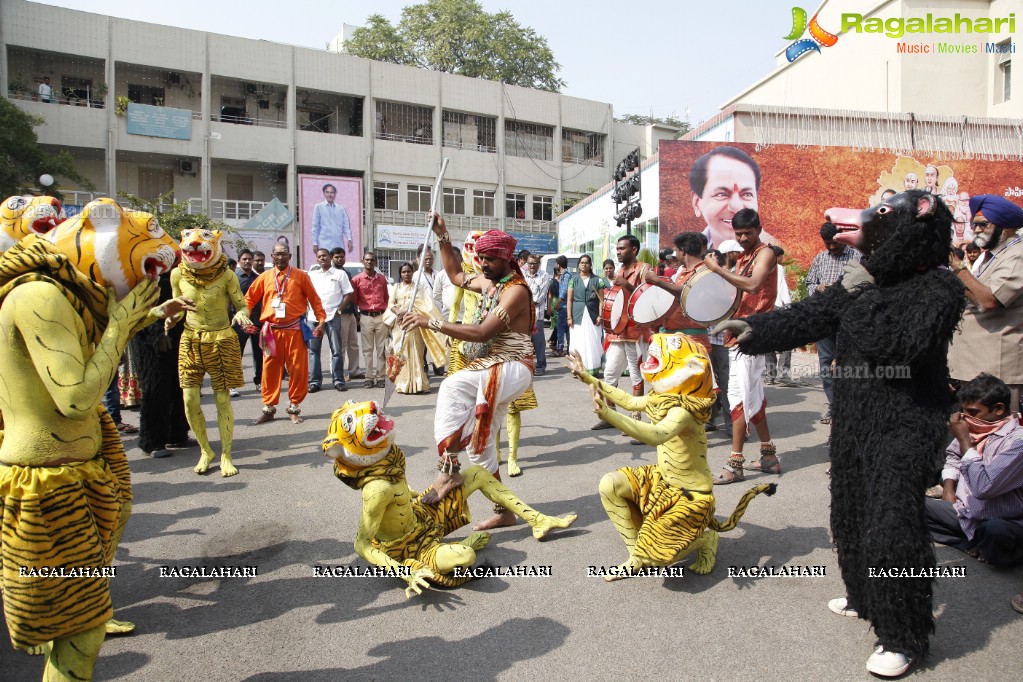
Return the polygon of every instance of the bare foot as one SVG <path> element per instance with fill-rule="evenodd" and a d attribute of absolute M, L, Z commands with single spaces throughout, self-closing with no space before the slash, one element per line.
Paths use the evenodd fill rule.
<path fill-rule="evenodd" d="M 460 473 L 450 474 L 440 472 L 431 487 L 431 489 L 422 498 L 423 503 L 433 505 L 437 504 L 451 490 L 462 485 L 463 481 L 462 477 Z"/>
<path fill-rule="evenodd" d="M 275 416 L 275 412 L 262 412 L 259 417 L 252 422 L 251 423 L 252 426 L 263 424 L 273 420 Z"/>
<path fill-rule="evenodd" d="M 544 538 L 554 529 L 567 528 L 573 524 L 578 517 L 576 513 L 571 513 L 563 517 L 558 517 L 542 515 L 540 519 L 532 526 L 533 530 L 533 536 L 538 540 Z"/>
<path fill-rule="evenodd" d="M 509 476 L 514 477 L 520 476 L 522 473 L 521 468 L 517 464 L 517 458 L 511 458 L 510 456 L 507 469 Z"/>
<path fill-rule="evenodd" d="M 238 471 L 231 461 L 230 457 L 225 458 L 222 456 L 220 464 L 221 477 L 228 477 L 236 475 Z"/>
<path fill-rule="evenodd" d="M 610 575 L 606 575 L 604 578 L 606 582 L 611 582 L 628 578 L 633 577 L 634 573 L 642 568 L 641 564 L 632 557 L 631 557 L 624 563 L 618 566 L 617 569 L 616 574 Z"/>
<path fill-rule="evenodd" d="M 198 464 L 193 469 L 194 472 L 198 474 L 203 474 L 207 473 L 210 464 L 215 458 L 215 454 L 213 453 L 202 452 Z"/>
<path fill-rule="evenodd" d="M 464 540 L 459 543 L 476 551 L 479 551 L 489 544 L 491 537 L 489 533 L 480 531 L 472 533 Z"/>
<path fill-rule="evenodd" d="M 135 629 L 135 624 L 127 621 L 123 621 L 112 618 L 105 623 L 105 633 L 109 635 L 112 634 L 127 634 L 133 632 Z"/>
<path fill-rule="evenodd" d="M 496 528 L 514 526 L 517 522 L 517 517 L 511 511 L 505 510 L 496 514 L 489 519 L 473 526 L 473 531 L 481 531 L 490 530 Z"/>
<path fill-rule="evenodd" d="M 293 414 L 289 414 L 289 416 L 291 420 L 294 424 L 299 424 L 303 423 L 304 420 L 299 416 L 301 415 Z"/>

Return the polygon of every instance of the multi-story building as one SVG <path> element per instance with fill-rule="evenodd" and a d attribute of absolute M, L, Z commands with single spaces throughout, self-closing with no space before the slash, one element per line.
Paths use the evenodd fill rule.
<path fill-rule="evenodd" d="M 422 226 L 430 203 L 430 190 L 443 158 L 450 158 L 441 205 L 456 236 L 471 229 L 499 228 L 518 233 L 556 234 L 555 217 L 566 203 L 584 196 L 609 180 L 614 161 L 638 145 L 657 144 L 649 129 L 615 123 L 611 104 L 380 62 L 320 50 L 146 23 L 15 0 L 0 4 L 0 81 L 7 84 L 6 92 L 21 108 L 46 120 L 37 130 L 42 145 L 68 150 L 102 196 L 125 191 L 151 199 L 172 190 L 176 199 L 238 226 L 275 197 L 291 208 L 297 205 L 297 176 L 303 172 L 362 178 L 364 244 L 371 246 L 376 225 Z M 127 102 L 150 106 L 142 133 L 123 116 Z M 53 101 L 40 101 L 39 86 L 48 77 Z M 91 195 L 68 192 L 70 203 L 83 203 Z M 407 258 L 409 253 L 383 253 L 383 258 Z"/>

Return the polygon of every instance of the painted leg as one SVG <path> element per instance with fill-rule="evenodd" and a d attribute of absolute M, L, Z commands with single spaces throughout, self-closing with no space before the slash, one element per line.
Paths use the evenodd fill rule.
<path fill-rule="evenodd" d="M 104 626 L 101 625 L 81 633 L 57 639 L 47 645 L 47 658 L 43 676 L 43 682 L 69 682 L 93 679 L 93 669 L 104 638 Z"/>
<path fill-rule="evenodd" d="M 626 478 L 618 472 L 612 472 L 602 477 L 598 488 L 602 504 L 612 523 L 618 531 L 629 553 L 628 559 L 618 567 L 617 575 L 604 576 L 607 582 L 626 578 L 634 571 L 643 567 L 633 554 L 642 520 L 642 516 L 634 501 L 633 491 Z"/>
<path fill-rule="evenodd" d="M 556 528 L 568 528 L 577 519 L 577 515 L 573 513 L 560 517 L 547 516 L 531 508 L 522 501 L 496 478 L 480 466 L 472 466 L 463 473 L 465 494 L 466 498 L 479 489 L 486 497 L 512 514 L 525 520 L 533 528 L 533 536 L 537 539 L 542 539 Z"/>
<path fill-rule="evenodd" d="M 679 561 L 693 552 L 698 553 L 690 568 L 693 572 L 699 574 L 709 574 L 716 562 L 716 553 L 719 542 L 719 533 L 709 528 L 704 530 L 703 534 L 676 556 L 673 563 Z"/>
<path fill-rule="evenodd" d="M 435 561 L 438 573 L 447 574 L 452 572 L 456 568 L 467 568 L 472 566 L 476 560 L 476 553 L 471 547 L 461 543 L 451 543 L 439 547 L 435 555 Z"/>
<path fill-rule="evenodd" d="M 200 446 L 201 452 L 199 461 L 192 471 L 198 474 L 205 474 L 208 470 L 210 463 L 215 459 L 215 455 L 210 446 L 206 429 L 205 418 L 201 408 L 199 387 L 182 388 L 186 418 L 193 433 Z"/>
<path fill-rule="evenodd" d="M 502 428 L 498 428 L 495 437 L 495 454 L 497 463 L 499 468 L 502 461 L 500 445 L 502 432 Z"/>
<path fill-rule="evenodd" d="M 509 412 L 507 416 L 508 448 L 508 473 L 512 478 L 521 475 L 521 470 L 517 463 L 517 456 L 518 444 L 521 427 L 521 414 Z"/>
<path fill-rule="evenodd" d="M 228 390 L 213 391 L 217 409 L 218 426 L 221 439 L 221 445 L 222 449 L 220 465 L 220 470 L 223 477 L 235 476 L 238 472 L 237 468 L 233 465 L 231 452 L 233 439 L 234 414 Z"/>
<path fill-rule="evenodd" d="M 129 501 L 122 504 L 121 512 L 117 528 L 115 530 L 113 540 L 111 544 L 111 554 L 108 561 L 113 561 L 113 556 L 120 543 L 126 523 L 131 513 L 132 503 Z M 134 631 L 135 627 L 133 623 L 127 621 L 123 621 L 112 618 L 105 623 L 105 634 L 126 634 Z"/>

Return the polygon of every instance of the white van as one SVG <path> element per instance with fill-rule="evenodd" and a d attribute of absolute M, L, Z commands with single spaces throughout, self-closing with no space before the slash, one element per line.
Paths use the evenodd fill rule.
<path fill-rule="evenodd" d="M 559 254 L 548 255 L 542 256 L 540 262 L 540 270 L 545 270 L 553 279 L 555 266 L 555 262 Z M 571 273 L 578 273 L 578 264 L 580 259 L 583 254 L 564 254 L 568 261 L 568 268 Z"/>

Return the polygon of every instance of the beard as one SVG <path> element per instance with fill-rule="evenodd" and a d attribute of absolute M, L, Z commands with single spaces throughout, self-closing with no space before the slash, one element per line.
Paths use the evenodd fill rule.
<path fill-rule="evenodd" d="M 1000 241 L 1002 230 L 1000 227 L 993 227 L 990 234 L 986 233 L 975 236 L 974 242 L 979 248 L 990 250 L 994 249 Z"/>

